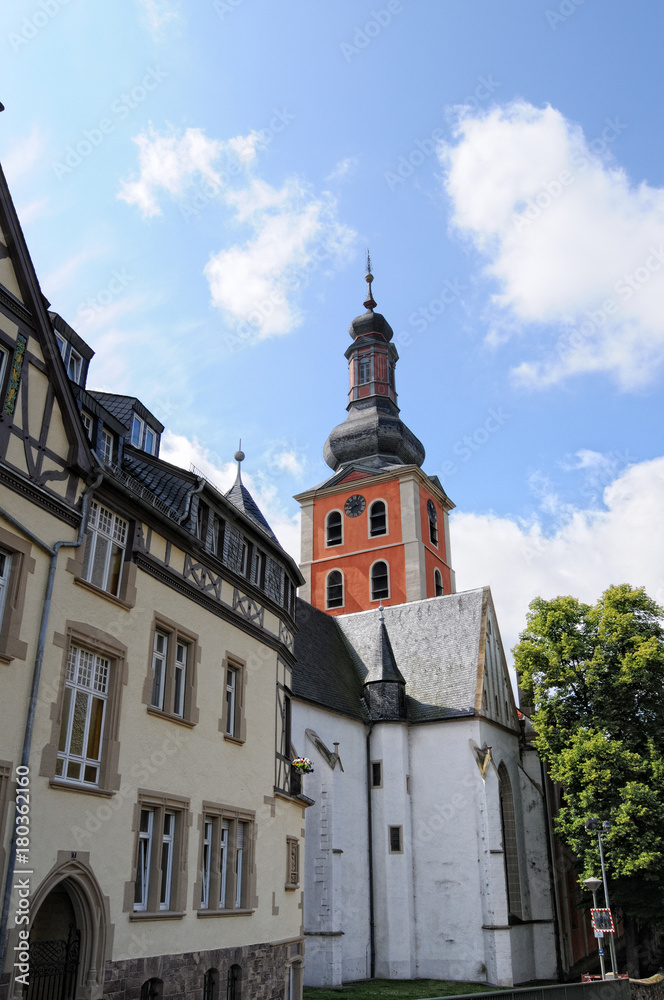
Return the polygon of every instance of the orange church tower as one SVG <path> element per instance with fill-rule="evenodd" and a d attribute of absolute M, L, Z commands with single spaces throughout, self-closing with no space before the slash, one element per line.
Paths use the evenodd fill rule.
<path fill-rule="evenodd" d="M 296 496 L 302 507 L 302 538 L 301 569 L 306 581 L 299 596 L 333 615 L 351 613 L 389 604 L 399 604 L 455 592 L 455 583 L 450 556 L 448 517 L 454 506 L 436 476 L 429 477 L 420 469 L 425 457 L 424 447 L 399 417 L 394 373 L 398 357 L 390 325 L 375 308 L 369 262 L 366 312 L 352 321 L 349 332 L 353 341 L 345 353 L 349 366 L 350 385 L 347 419 L 330 433 L 324 448 L 324 458 L 335 474 L 319 486 Z"/>

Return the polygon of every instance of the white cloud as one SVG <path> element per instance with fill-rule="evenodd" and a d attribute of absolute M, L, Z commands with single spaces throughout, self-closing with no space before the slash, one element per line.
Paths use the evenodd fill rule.
<path fill-rule="evenodd" d="M 70 285 L 77 276 L 79 271 L 90 261 L 100 257 L 104 252 L 104 248 L 100 246 L 89 246 L 69 257 L 56 268 L 44 276 L 40 283 L 45 293 L 50 298 L 61 292 Z"/>
<path fill-rule="evenodd" d="M 486 584 L 491 584 L 506 652 L 512 648 L 525 626 L 528 605 L 537 595 L 546 598 L 569 594 L 593 604 L 609 585 L 625 583 L 644 587 L 660 604 L 664 604 L 664 529 L 660 512 L 664 509 L 664 461 L 663 457 L 630 466 L 603 489 L 603 509 L 574 509 L 566 507 L 554 533 L 546 533 L 537 518 L 528 524 L 492 514 L 455 513 L 452 518 L 451 535 L 453 564 L 456 568 L 458 589 L 463 590 Z"/>
<path fill-rule="evenodd" d="M 228 491 L 234 483 L 237 473 L 237 463 L 233 461 L 224 462 L 195 438 L 191 440 L 185 436 L 166 431 L 162 437 L 160 452 L 160 458 L 181 468 L 189 469 L 191 462 L 222 493 Z M 253 475 L 246 469 L 246 460 L 242 472 L 242 480 L 256 502 L 282 546 L 295 560 L 299 562 L 300 542 L 299 514 L 290 515 L 279 498 L 276 486 L 267 479 L 261 469 L 257 470 L 257 475 Z"/>
<path fill-rule="evenodd" d="M 166 25 L 178 20 L 180 16 L 180 6 L 177 0 L 138 0 L 139 7 L 142 13 L 143 17 L 150 29 L 154 33 L 159 33 Z"/>
<path fill-rule="evenodd" d="M 454 208 L 453 222 L 489 260 L 487 273 L 497 281 L 500 290 L 493 300 L 508 325 L 544 324 L 537 335 L 556 333 L 557 345 L 545 360 L 525 361 L 514 370 L 515 377 L 531 387 L 552 384 L 576 373 L 610 372 L 623 388 L 639 386 L 649 380 L 664 357 L 664 313 L 660 307 L 664 290 L 664 190 L 644 184 L 633 186 L 625 173 L 610 162 L 610 146 L 627 126 L 618 120 L 607 120 L 596 139 L 588 141 L 581 130 L 553 108 L 538 109 L 527 103 L 517 103 L 479 115 L 463 117 L 456 131 L 456 143 L 442 147 L 439 154 L 447 169 L 446 187 Z M 493 317 L 492 344 L 499 343 L 500 318 Z"/>
<path fill-rule="evenodd" d="M 39 161 L 44 156 L 46 145 L 45 137 L 36 125 L 27 136 L 13 143 L 11 148 L 3 158 L 3 170 L 10 185 L 18 185 L 24 177 Z"/>
<path fill-rule="evenodd" d="M 329 175 L 325 179 L 329 181 L 341 180 L 351 176 L 356 172 L 359 162 L 356 157 L 346 157 L 337 163 L 335 167 Z"/>
<path fill-rule="evenodd" d="M 210 288 L 212 304 L 223 311 L 238 332 L 226 335 L 227 346 L 236 346 L 291 331 L 301 320 L 297 294 L 311 274 L 322 266 L 334 266 L 348 258 L 356 233 L 338 221 L 336 201 L 328 191 L 317 196 L 295 176 L 287 179 L 280 188 L 250 174 L 262 142 L 257 132 L 223 141 L 208 139 L 200 129 L 189 128 L 180 138 L 173 131 L 162 136 L 152 128 L 134 138 L 139 150 L 140 177 L 122 183 L 118 198 L 137 206 L 145 218 L 162 214 L 159 196 L 164 192 L 177 201 L 187 195 L 195 178 L 205 183 L 203 202 L 217 197 L 234 212 L 234 224 L 246 226 L 247 239 L 212 253 L 204 271 Z M 234 171 L 225 170 L 220 162 L 222 156 L 233 159 Z"/>

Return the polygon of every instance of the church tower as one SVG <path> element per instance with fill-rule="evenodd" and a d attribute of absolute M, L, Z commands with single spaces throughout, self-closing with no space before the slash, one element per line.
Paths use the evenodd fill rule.
<path fill-rule="evenodd" d="M 302 538 L 301 569 L 306 581 L 300 592 L 302 598 L 333 616 L 454 593 L 455 584 L 450 555 L 448 517 L 453 505 L 436 476 L 426 476 L 421 467 L 425 457 L 425 448 L 400 418 L 394 375 L 398 356 L 389 322 L 376 309 L 372 291 L 373 275 L 367 269 L 368 296 L 364 303 L 367 311 L 352 322 L 349 330 L 352 342 L 345 353 L 349 369 L 348 417 L 331 432 L 324 446 L 324 458 L 335 474 L 317 487 L 296 496 L 302 507 Z"/>

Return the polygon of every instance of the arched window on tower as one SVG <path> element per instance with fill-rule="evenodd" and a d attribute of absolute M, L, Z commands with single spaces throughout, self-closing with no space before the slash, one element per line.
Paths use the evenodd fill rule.
<path fill-rule="evenodd" d="M 344 603 L 344 583 L 342 571 L 337 570 L 333 570 L 328 573 L 326 580 L 326 609 L 333 609 L 343 607 Z"/>
<path fill-rule="evenodd" d="M 498 769 L 501 819 L 503 839 L 503 846 L 506 882 L 508 902 L 508 911 L 510 916 L 522 920 L 522 906 L 515 816 L 512 787 L 506 766 L 503 761 Z"/>
<path fill-rule="evenodd" d="M 369 511 L 369 536 L 373 537 L 387 534 L 387 507 L 385 502 L 381 500 L 376 500 L 371 505 Z"/>
<path fill-rule="evenodd" d="M 427 502 L 427 509 L 428 515 L 430 540 L 433 545 L 437 547 L 438 543 L 437 512 L 433 500 L 429 499 Z"/>
<path fill-rule="evenodd" d="M 390 596 L 389 583 L 389 569 L 388 564 L 384 561 L 377 561 L 371 568 L 371 601 L 381 600 Z"/>
<path fill-rule="evenodd" d="M 443 587 L 443 582 L 442 575 L 439 569 L 436 568 L 434 571 L 434 594 L 436 597 L 443 596 L 444 592 Z"/>
<path fill-rule="evenodd" d="M 364 356 L 359 358 L 359 377 L 358 381 L 360 385 L 369 383 L 371 380 L 371 362 L 369 356 Z"/>
<path fill-rule="evenodd" d="M 326 520 L 326 546 L 333 546 L 343 544 L 343 525 L 341 512 L 336 510 L 328 513 Z"/>

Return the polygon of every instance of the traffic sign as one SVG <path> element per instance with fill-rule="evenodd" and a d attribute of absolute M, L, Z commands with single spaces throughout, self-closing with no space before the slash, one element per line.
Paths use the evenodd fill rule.
<path fill-rule="evenodd" d="M 609 908 L 594 908 L 590 910 L 594 931 L 603 934 L 607 933 L 610 934 L 615 933 L 615 929 L 611 912 Z"/>

